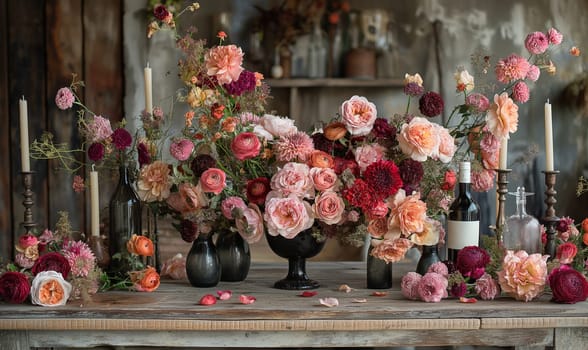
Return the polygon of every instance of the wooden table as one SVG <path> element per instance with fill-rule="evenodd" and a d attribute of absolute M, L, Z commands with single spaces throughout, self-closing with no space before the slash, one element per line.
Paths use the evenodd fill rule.
<path fill-rule="evenodd" d="M 557 349 L 588 349 L 588 302 L 566 305 L 550 303 L 548 294 L 528 304 L 508 298 L 464 304 L 452 298 L 435 304 L 404 300 L 399 291 L 399 280 L 406 266 L 395 265 L 395 287 L 384 297 L 371 296 L 372 290 L 365 289 L 365 265 L 359 262 L 308 262 L 307 269 L 309 275 L 323 283 L 316 297 L 308 298 L 299 297 L 300 291 L 273 290 L 272 283 L 285 275 L 287 262 L 280 264 L 254 264 L 246 281 L 237 283 L 221 282 L 216 288 L 193 288 L 185 282 L 165 281 L 155 293 L 144 293 L 116 291 L 96 294 L 89 302 L 71 301 L 64 307 L 51 308 L 28 305 L 0 304 L 0 349 L 27 349 L 31 347 L 70 347 L 107 345 L 124 346 L 214 347 L 369 347 L 405 345 L 423 346 L 436 345 L 466 345 L 514 346 L 521 349 L 542 349 L 546 346 L 553 346 Z M 198 301 L 203 295 L 230 288 L 234 297 L 211 306 L 199 306 Z M 319 305 L 318 297 L 336 297 L 339 301 L 339 307 L 329 308 Z M 253 305 L 243 305 L 238 302 L 240 294 L 254 295 L 257 299 Z M 348 294 L 337 290 L 342 283 L 355 289 Z M 358 298 L 368 299 L 366 303 L 353 302 Z"/>

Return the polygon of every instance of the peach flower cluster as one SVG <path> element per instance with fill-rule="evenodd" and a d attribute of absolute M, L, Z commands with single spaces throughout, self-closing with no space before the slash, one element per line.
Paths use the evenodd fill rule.
<path fill-rule="evenodd" d="M 407 123 L 403 124 L 397 138 L 400 147 L 403 152 L 414 160 L 423 162 L 430 158 L 437 159 L 444 163 L 450 162 L 456 150 L 455 141 L 447 129 L 422 117 L 414 117 Z"/>
<path fill-rule="evenodd" d="M 503 292 L 518 300 L 526 301 L 527 302 L 535 298 L 543 292 L 546 283 L 547 275 L 547 255 L 535 254 L 530 255 L 524 251 L 515 251 L 508 250 L 502 264 L 502 268 L 498 273 L 499 284 Z"/>
<path fill-rule="evenodd" d="M 240 74 L 244 69 L 242 66 L 243 58 L 244 54 L 240 48 L 234 45 L 225 45 L 221 46 L 215 46 L 208 51 L 205 57 L 205 60 L 208 76 L 214 76 L 220 84 L 228 84 L 239 79 Z"/>
<path fill-rule="evenodd" d="M 154 161 L 154 162 L 145 166 L 141 170 L 137 186 L 137 191 L 139 196 L 142 201 L 147 202 L 163 201 L 169 197 L 172 184 L 170 176 L 170 171 L 168 165 L 161 161 Z"/>

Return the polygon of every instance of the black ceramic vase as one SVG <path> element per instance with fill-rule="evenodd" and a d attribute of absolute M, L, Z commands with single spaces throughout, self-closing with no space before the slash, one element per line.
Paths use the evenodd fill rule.
<path fill-rule="evenodd" d="M 306 259 L 317 255 L 323 248 L 325 244 L 325 240 L 318 242 L 312 235 L 312 228 L 301 232 L 293 238 L 289 239 L 282 236 L 271 236 L 266 231 L 266 237 L 271 250 L 279 256 L 288 259 L 288 273 L 286 277 L 274 283 L 274 288 L 289 290 L 302 290 L 315 289 L 320 286 L 319 282 L 312 280 L 307 276 L 306 269 Z"/>
<path fill-rule="evenodd" d="M 372 289 L 388 289 L 392 287 L 392 264 L 371 255 L 372 246 L 370 246 L 367 258 L 367 269 L 366 273 L 367 279 L 367 288 Z"/>
<path fill-rule="evenodd" d="M 249 245 L 242 237 L 239 233 L 226 230 L 219 233 L 216 242 L 216 247 L 221 266 L 221 281 L 233 282 L 237 282 L 245 280 L 249 272 L 251 261 L 251 257 Z"/>
<path fill-rule="evenodd" d="M 433 245 L 429 246 L 425 244 L 422 248 L 422 253 L 420 258 L 417 264 L 416 272 L 422 275 L 426 274 L 429 267 L 435 263 L 441 261 L 438 255 L 438 249 L 437 245 Z"/>
<path fill-rule="evenodd" d="M 205 234 L 200 234 L 193 243 L 192 247 L 189 252 L 186 259 L 186 271 L 188 279 L 191 285 L 195 287 L 212 287 L 217 285 L 220 280 L 221 271 L 220 264 L 220 260 L 216 249 L 212 239 L 212 234 L 204 235 Z"/>

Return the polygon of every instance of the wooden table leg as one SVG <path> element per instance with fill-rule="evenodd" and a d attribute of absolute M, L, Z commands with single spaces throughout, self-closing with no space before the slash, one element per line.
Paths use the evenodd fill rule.
<path fill-rule="evenodd" d="M 0 349 L 25 350 L 29 350 L 30 348 L 28 334 L 26 331 L 0 331 Z"/>
<path fill-rule="evenodd" d="M 588 328 L 555 328 L 554 350 L 575 349 L 585 349 L 588 345 Z"/>

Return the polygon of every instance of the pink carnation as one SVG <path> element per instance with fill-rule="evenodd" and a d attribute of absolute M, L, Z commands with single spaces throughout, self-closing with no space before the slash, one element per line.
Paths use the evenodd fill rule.
<path fill-rule="evenodd" d="M 499 60 L 495 69 L 498 81 L 504 83 L 508 83 L 512 81 L 523 79 L 525 78 L 528 72 L 530 67 L 530 63 L 524 58 L 516 54 L 512 54 L 506 58 Z"/>
<path fill-rule="evenodd" d="M 73 93 L 69 88 L 65 87 L 59 89 L 57 93 L 55 98 L 55 102 L 58 108 L 62 110 L 64 110 L 68 109 L 72 107 L 75 100 L 74 94 Z"/>
<path fill-rule="evenodd" d="M 194 149 L 194 144 L 187 139 L 180 139 L 173 141 L 170 145 L 170 153 L 173 157 L 179 161 L 184 161 L 188 159 L 192 153 Z"/>
<path fill-rule="evenodd" d="M 539 67 L 535 65 L 531 65 L 529 68 L 529 70 L 526 76 L 526 78 L 534 82 L 538 80 L 540 75 L 540 71 Z"/>
<path fill-rule="evenodd" d="M 522 81 L 519 81 L 513 86 L 512 95 L 513 100 L 517 102 L 524 103 L 528 101 L 529 99 L 530 93 L 527 84 Z"/>
<path fill-rule="evenodd" d="M 471 173 L 472 189 L 477 192 L 486 192 L 494 187 L 494 178 L 495 174 L 494 170 L 481 169 L 479 170 L 473 170 Z"/>
<path fill-rule="evenodd" d="M 205 61 L 208 75 L 216 77 L 219 84 L 228 84 L 237 80 L 244 69 L 241 65 L 243 60 L 243 55 L 242 49 L 234 45 L 223 45 L 211 48 L 207 53 L 205 57 Z"/>
<path fill-rule="evenodd" d="M 476 280 L 475 285 L 475 290 L 482 300 L 492 300 L 499 294 L 500 290 L 498 283 L 488 273 L 484 273 L 481 277 Z"/>
<path fill-rule="evenodd" d="M 549 43 L 553 45 L 558 45 L 562 42 L 563 38 L 563 35 L 558 31 L 554 28 L 550 28 L 552 29 L 549 29 L 547 35 Z"/>
<path fill-rule="evenodd" d="M 99 115 L 95 115 L 88 123 L 85 132 L 87 138 L 89 143 L 98 143 L 103 141 L 112 135 L 113 131 L 109 120 Z"/>
<path fill-rule="evenodd" d="M 421 279 L 418 285 L 418 293 L 421 299 L 426 302 L 440 302 L 442 298 L 448 297 L 447 286 L 448 288 L 448 280 L 442 275 L 438 273 L 432 272 L 427 272 Z"/>
<path fill-rule="evenodd" d="M 401 291 L 403 295 L 407 298 L 411 300 L 417 300 L 420 298 L 418 293 L 420 281 L 423 277 L 421 275 L 415 272 L 410 272 L 402 277 L 401 284 Z"/>
<path fill-rule="evenodd" d="M 472 93 L 466 97 L 466 105 L 473 109 L 475 113 L 482 113 L 486 111 L 489 107 L 490 103 L 487 97 L 482 94 L 478 93 Z"/>
<path fill-rule="evenodd" d="M 446 265 L 442 262 L 441 263 L 440 261 L 433 264 L 428 268 L 427 272 L 434 272 L 446 277 L 449 275 L 448 269 Z"/>
<path fill-rule="evenodd" d="M 17 253 L 15 256 L 15 264 L 25 269 L 29 269 L 34 265 L 35 261 L 35 260 L 32 259 L 27 257 L 24 253 Z"/>
<path fill-rule="evenodd" d="M 541 54 L 545 52 L 549 46 L 549 42 L 548 38 L 544 33 L 540 32 L 534 32 L 529 34 L 528 34 L 525 40 L 525 46 L 528 51 L 532 54 Z"/>

